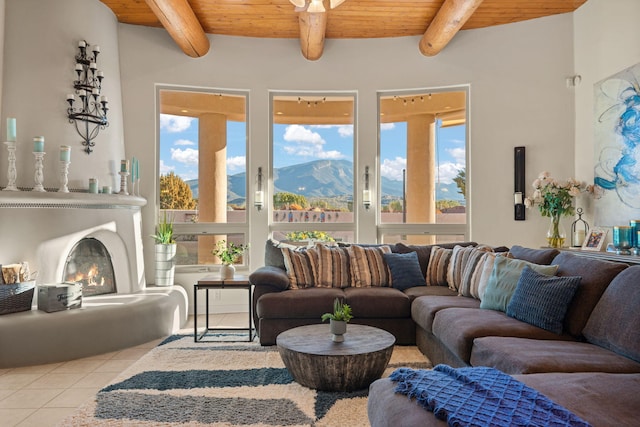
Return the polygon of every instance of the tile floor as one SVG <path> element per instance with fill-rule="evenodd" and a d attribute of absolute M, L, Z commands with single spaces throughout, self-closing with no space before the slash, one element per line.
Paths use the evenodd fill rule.
<path fill-rule="evenodd" d="M 54 426 L 93 396 L 123 371 L 163 340 L 159 339 L 131 348 L 86 358 L 51 364 L 16 368 L 0 369 L 0 427 L 45 427 Z M 211 314 L 210 327 L 247 327 L 247 313 Z M 193 333 L 193 316 L 187 324 L 181 333 Z M 204 324 L 204 316 L 198 316 L 199 327 Z"/>

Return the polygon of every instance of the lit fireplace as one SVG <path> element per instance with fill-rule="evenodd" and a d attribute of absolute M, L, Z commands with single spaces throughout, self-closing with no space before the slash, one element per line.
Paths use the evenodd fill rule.
<path fill-rule="evenodd" d="M 94 238 L 84 238 L 75 245 L 67 258 L 63 276 L 63 281 L 70 282 L 81 283 L 83 290 L 83 296 L 91 296 L 116 292 L 115 277 L 110 255 L 105 246 L 98 240 Z"/>

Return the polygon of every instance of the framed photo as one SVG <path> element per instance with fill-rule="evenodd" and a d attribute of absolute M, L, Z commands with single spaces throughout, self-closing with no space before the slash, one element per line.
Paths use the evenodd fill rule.
<path fill-rule="evenodd" d="M 589 232 L 582 246 L 582 250 L 601 251 L 608 230 L 603 228 L 593 227 Z"/>

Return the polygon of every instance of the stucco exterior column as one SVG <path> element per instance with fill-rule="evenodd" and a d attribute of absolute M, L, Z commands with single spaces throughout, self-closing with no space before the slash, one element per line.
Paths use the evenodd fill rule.
<path fill-rule="evenodd" d="M 435 192 L 435 146 L 436 142 L 435 127 L 435 116 L 430 114 L 410 116 L 407 121 L 407 190 L 406 213 L 407 223 L 435 223 L 436 217 Z M 435 244 L 435 236 L 424 236 L 409 236 L 408 240 L 414 244 Z"/>
<path fill-rule="evenodd" d="M 199 173 L 198 186 L 198 216 L 200 222 L 227 223 L 227 172 L 226 168 L 227 126 L 226 116 L 222 114 L 207 113 L 199 116 L 199 160 L 198 167 Z M 200 236 L 198 240 L 198 263 L 209 263 L 220 262 L 210 253 L 218 240 L 226 239 L 226 236 Z"/>

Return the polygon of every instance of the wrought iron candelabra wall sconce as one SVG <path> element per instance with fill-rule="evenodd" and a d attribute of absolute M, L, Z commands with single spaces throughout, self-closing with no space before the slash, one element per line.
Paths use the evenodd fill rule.
<path fill-rule="evenodd" d="M 76 62 L 75 69 L 77 78 L 73 83 L 75 91 L 79 98 L 79 105 L 75 107 L 76 98 L 74 94 L 67 94 L 67 101 L 69 105 L 67 110 L 69 122 L 75 125 L 76 130 L 83 139 L 84 150 L 88 155 L 92 152 L 95 145 L 95 140 L 100 130 L 108 127 L 107 114 L 109 109 L 107 97 L 101 95 L 102 84 L 105 74 L 97 68 L 97 58 L 100 52 L 99 45 L 90 46 L 85 40 L 81 40 L 78 44 L 79 53 L 75 57 Z"/>

